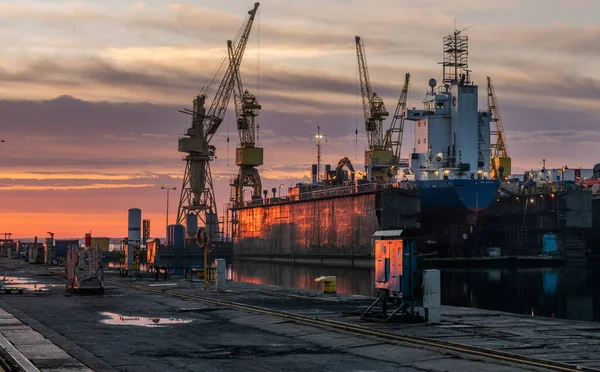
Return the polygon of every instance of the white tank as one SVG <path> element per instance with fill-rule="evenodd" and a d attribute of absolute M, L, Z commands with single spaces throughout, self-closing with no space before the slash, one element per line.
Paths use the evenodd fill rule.
<path fill-rule="evenodd" d="M 141 241 L 141 233 L 142 213 L 140 209 L 136 208 L 132 208 L 128 210 L 128 239 L 133 245 L 137 241 Z"/>

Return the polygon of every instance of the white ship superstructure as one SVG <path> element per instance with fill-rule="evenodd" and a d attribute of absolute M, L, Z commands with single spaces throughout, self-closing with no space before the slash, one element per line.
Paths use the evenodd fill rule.
<path fill-rule="evenodd" d="M 430 79 L 429 84 L 430 88 L 423 102 L 424 106 L 422 110 L 413 109 L 407 110 L 406 119 L 414 122 L 414 142 L 410 162 L 410 168 L 416 180 L 471 179 L 485 179 L 489 178 L 490 160 L 490 130 L 491 114 L 488 110 L 478 111 L 478 86 L 471 81 L 467 62 L 468 48 L 467 37 L 462 35 L 460 31 L 456 31 L 444 39 L 443 83 L 438 86 L 436 79 Z"/>

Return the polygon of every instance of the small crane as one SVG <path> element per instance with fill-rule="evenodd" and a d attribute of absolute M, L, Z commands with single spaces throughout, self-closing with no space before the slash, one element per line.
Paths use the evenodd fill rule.
<path fill-rule="evenodd" d="M 383 130 L 383 122 L 389 114 L 381 97 L 372 91 L 368 71 L 364 46 L 359 36 L 355 36 L 359 72 L 364 116 L 369 148 L 365 153 L 365 166 L 368 176 L 370 172 L 370 180 L 383 181 L 388 181 L 393 175 L 391 172 L 394 164 L 393 153 L 390 144 L 386 145 Z"/>
<path fill-rule="evenodd" d="M 487 77 L 488 110 L 492 113 L 491 122 L 496 124 L 496 129 L 490 131 L 491 136 L 495 136 L 496 140 L 494 144 L 490 139 L 491 144 L 490 145 L 490 177 L 493 179 L 500 179 L 502 180 L 511 173 L 511 159 L 508 153 L 502 121 L 497 103 L 495 90 L 490 77 Z"/>

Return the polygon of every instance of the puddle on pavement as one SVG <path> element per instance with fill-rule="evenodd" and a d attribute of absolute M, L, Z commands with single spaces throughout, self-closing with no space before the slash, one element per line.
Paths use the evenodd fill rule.
<path fill-rule="evenodd" d="M 31 291 L 48 291 L 52 287 L 65 287 L 61 284 L 50 284 L 40 283 L 34 280 L 28 278 L 8 276 L 4 276 L 0 275 L 0 291 L 7 289 L 25 289 Z"/>
<path fill-rule="evenodd" d="M 163 318 L 154 317 L 156 318 L 144 317 L 134 317 L 126 316 L 114 313 L 106 312 L 101 312 L 100 314 L 109 318 L 101 320 L 102 323 L 113 325 L 130 325 L 134 326 L 155 327 L 160 327 L 169 325 L 174 324 L 184 324 L 189 323 L 193 320 L 189 319 Z"/>

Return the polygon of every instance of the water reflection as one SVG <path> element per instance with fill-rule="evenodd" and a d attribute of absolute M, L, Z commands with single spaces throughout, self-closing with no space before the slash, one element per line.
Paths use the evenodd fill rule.
<path fill-rule="evenodd" d="M 52 287 L 64 287 L 64 284 L 48 284 L 40 283 L 34 280 L 28 278 L 7 276 L 0 277 L 0 290 L 17 289 L 25 289 L 31 291 L 48 291 Z"/>
<path fill-rule="evenodd" d="M 320 276 L 336 276 L 337 291 L 340 293 L 366 295 L 370 296 L 374 295 L 374 275 L 371 269 L 330 267 L 279 263 L 264 263 L 248 261 L 233 261 L 233 280 L 261 284 L 271 284 L 291 288 L 321 290 L 321 284 L 313 281 Z"/>
<path fill-rule="evenodd" d="M 122 315 L 114 313 L 108 312 L 101 312 L 100 314 L 109 318 L 101 320 L 102 323 L 113 325 L 126 325 L 133 326 L 156 327 L 160 327 L 173 324 L 182 324 L 189 323 L 193 320 L 187 319 L 164 318 L 134 317 L 129 317 Z"/>
<path fill-rule="evenodd" d="M 479 308 L 531 315 L 591 321 L 600 321 L 600 286 L 595 285 L 600 282 L 600 267 L 563 267 L 565 268 L 508 270 L 496 269 L 474 270 L 442 270 L 442 304 L 449 305 Z M 374 296 L 374 278 L 373 271 L 368 269 L 328 267 L 245 261 L 233 261 L 233 280 L 264 284 L 271 284 L 291 288 L 320 290 L 320 285 L 313 280 L 322 275 L 332 275 L 337 277 L 337 291 L 342 293 Z"/>
<path fill-rule="evenodd" d="M 589 321 L 600 321 L 600 291 L 594 283 L 598 283 L 600 272 L 600 267 L 565 267 L 563 268 L 541 269 L 501 270 L 442 270 L 442 303 L 452 305 L 480 308 L 540 316 L 564 318 Z"/>

